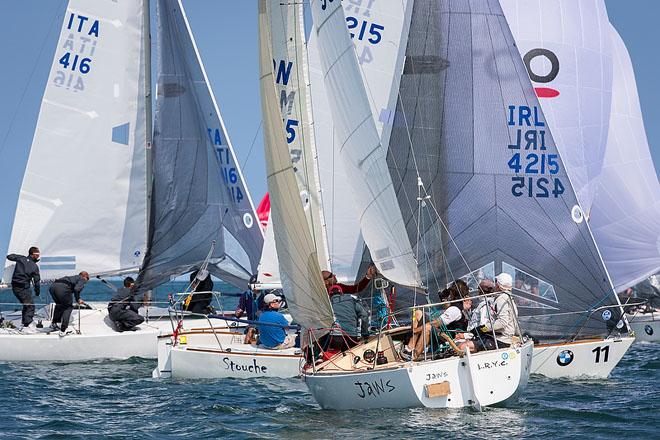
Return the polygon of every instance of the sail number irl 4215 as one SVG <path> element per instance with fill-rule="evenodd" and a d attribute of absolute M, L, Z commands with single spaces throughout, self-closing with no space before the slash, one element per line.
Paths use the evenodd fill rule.
<path fill-rule="evenodd" d="M 509 105 L 508 110 L 508 125 L 517 127 L 514 142 L 507 145 L 507 150 L 512 154 L 507 163 L 508 168 L 515 172 L 517 176 L 512 176 L 511 193 L 516 197 L 525 196 L 539 198 L 557 197 L 565 191 L 565 187 L 556 175 L 560 172 L 559 154 L 547 152 L 545 123 L 539 118 L 540 112 L 538 107 Z M 517 174 L 524 174 L 522 177 Z"/>

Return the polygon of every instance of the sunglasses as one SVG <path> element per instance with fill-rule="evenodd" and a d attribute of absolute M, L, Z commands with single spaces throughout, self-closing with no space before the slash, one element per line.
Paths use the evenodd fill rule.
<path fill-rule="evenodd" d="M 326 278 L 325 276 L 324 280 L 329 280 L 335 276 L 333 273 L 330 273 Z"/>

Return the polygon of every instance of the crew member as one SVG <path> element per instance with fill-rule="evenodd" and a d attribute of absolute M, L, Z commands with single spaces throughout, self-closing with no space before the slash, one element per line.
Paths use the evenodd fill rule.
<path fill-rule="evenodd" d="M 202 279 L 198 280 L 197 284 L 193 291 L 194 292 L 190 303 L 187 308 L 189 312 L 201 314 L 208 314 L 212 310 L 208 310 L 213 298 L 213 282 L 210 273 L 205 271 L 207 275 Z M 190 274 L 190 282 L 194 283 L 199 273 L 199 270 Z"/>
<path fill-rule="evenodd" d="M 264 300 L 267 305 L 268 309 L 261 314 L 258 321 L 259 339 L 260 344 L 269 349 L 283 349 L 295 346 L 295 338 L 287 335 L 284 327 L 289 325 L 289 321 L 278 311 L 282 303 L 282 299 L 274 294 L 270 293 L 264 296 Z"/>
<path fill-rule="evenodd" d="M 338 283 L 336 276 L 332 272 L 325 270 L 322 271 L 322 274 L 324 281 L 326 289 L 328 289 L 333 286 L 339 286 L 344 294 L 348 293 L 351 294 L 355 294 L 360 292 L 366 288 L 370 281 L 375 276 L 377 272 L 376 267 L 372 265 L 367 269 L 367 273 L 365 275 L 358 283 L 353 285 Z"/>
<path fill-rule="evenodd" d="M 49 289 L 49 291 L 55 303 L 55 308 L 51 328 L 54 331 L 60 329 L 60 336 L 66 335 L 70 317 L 73 309 L 73 303 L 74 295 L 77 304 L 84 304 L 84 301 L 80 298 L 80 294 L 86 284 L 89 280 L 89 274 L 85 271 L 81 271 L 79 275 L 63 277 L 55 280 Z"/>
<path fill-rule="evenodd" d="M 39 261 L 40 252 L 38 248 L 33 246 L 29 248 L 28 256 L 24 256 L 16 254 L 6 255 L 8 260 L 16 263 L 12 277 L 11 283 L 13 293 L 23 306 L 22 309 L 22 318 L 23 332 L 28 333 L 35 333 L 36 329 L 33 323 L 33 319 L 35 312 L 35 307 L 33 302 L 31 284 L 34 286 L 34 292 L 36 296 L 40 296 L 40 275 L 39 268 L 36 263 Z"/>
<path fill-rule="evenodd" d="M 109 317 L 115 324 L 117 331 L 121 332 L 126 331 L 134 331 L 138 329 L 135 327 L 144 322 L 144 319 L 138 312 L 139 303 L 135 302 L 135 285 L 133 277 L 126 277 L 123 282 L 123 288 L 118 289 L 108 304 Z"/>

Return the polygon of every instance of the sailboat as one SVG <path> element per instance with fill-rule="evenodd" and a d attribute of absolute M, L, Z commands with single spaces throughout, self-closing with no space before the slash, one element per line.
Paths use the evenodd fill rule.
<path fill-rule="evenodd" d="M 503 18 L 489 10 L 485 2 L 466 2 L 465 10 L 458 10 L 460 3 L 408 2 L 406 12 L 393 87 L 395 108 L 385 108 L 380 114 L 391 114 L 384 119 L 386 135 L 379 135 L 351 39 L 368 41 L 374 46 L 386 41 L 397 41 L 375 17 L 372 12 L 347 20 L 340 2 L 311 2 L 315 34 L 342 160 L 349 175 L 364 238 L 379 272 L 392 282 L 415 289 L 424 297 L 426 291 L 445 285 L 438 274 L 432 274 L 430 267 L 439 262 L 439 255 L 431 248 L 442 244 L 438 232 L 441 227 L 438 214 L 429 216 L 430 209 L 441 204 L 434 197 L 437 187 L 426 193 L 424 185 L 433 183 L 433 173 L 427 174 L 430 164 L 437 164 L 444 145 L 421 136 L 421 130 L 435 130 L 433 115 L 441 115 L 442 102 L 430 103 L 438 86 L 434 75 L 448 70 L 447 66 L 471 66 L 472 54 L 468 51 L 457 56 L 451 52 L 449 62 L 433 53 L 454 46 L 472 26 L 483 33 L 485 28 L 493 30 L 496 49 L 472 41 L 483 58 L 475 62 L 475 74 L 484 67 L 483 60 L 493 60 L 492 50 L 499 52 L 505 48 L 506 33 L 502 31 Z M 532 356 L 532 342 L 519 337 L 509 348 L 437 359 L 430 358 L 415 362 L 404 361 L 397 353 L 409 328 L 402 327 L 385 331 L 322 363 L 307 367 L 303 373 L 309 389 L 322 407 L 340 409 L 419 406 L 440 407 L 486 406 L 511 401 L 526 387 Z M 505 106 L 499 113 L 493 106 L 489 111 L 489 126 L 497 126 L 496 115 L 509 143 Z M 402 107 L 412 91 L 421 91 L 418 107 L 433 114 L 414 115 L 416 106 Z M 345 27 L 357 21 L 357 26 L 350 37 Z M 446 24 L 456 23 L 448 39 Z M 397 138 L 406 134 L 421 142 L 410 145 L 410 137 Z M 457 69 L 454 74 L 469 78 L 465 71 Z M 516 65 L 506 57 L 506 67 Z M 420 155 L 418 169 L 413 156 Z M 503 80 L 511 81 L 511 76 L 501 75 Z M 471 16 L 471 8 L 480 13 Z M 424 223 L 433 216 L 433 224 Z M 460 266 L 453 261 L 455 272 Z M 462 271 L 470 266 L 461 264 Z"/>
<path fill-rule="evenodd" d="M 159 47 L 173 57 L 161 56 L 158 67 L 156 130 L 151 144 L 151 112 L 149 2 L 118 2 L 89 4 L 81 0 L 70 0 L 43 100 L 16 211 L 9 252 L 18 252 L 36 242 L 44 254 L 41 265 L 42 278 L 51 279 L 85 270 L 94 275 L 108 276 L 139 272 L 138 285 L 144 291 L 205 264 L 209 272 L 243 288 L 256 268 L 263 240 L 254 209 L 188 25 L 178 0 L 159 1 Z M 169 319 L 144 323 L 136 333 L 118 333 L 112 328 L 104 304 L 74 314 L 71 321 L 79 323 L 76 334 L 60 338 L 56 334 L 40 333 L 34 335 L 0 334 L 3 360 L 79 360 L 99 358 L 157 357 L 157 337 L 174 331 Z M 228 327 L 226 320 L 184 320 L 184 327 Z"/>
<path fill-rule="evenodd" d="M 540 102 L 566 164 L 568 173 L 576 190 L 582 213 L 591 230 L 615 290 L 619 292 L 660 269 L 660 252 L 650 245 L 660 233 L 652 213 L 660 213 L 660 187 L 648 152 L 630 60 L 622 40 L 609 21 L 604 2 L 597 0 L 585 0 L 580 2 L 548 1 L 541 6 L 513 0 L 503 0 L 502 5 Z M 628 348 L 631 337 L 614 337 L 601 340 L 573 341 L 569 344 L 536 344 L 533 371 L 551 377 L 607 377 Z M 606 303 L 618 305 L 618 298 L 612 294 Z M 624 333 L 623 327 L 611 331 Z M 622 157 L 635 157 L 630 162 Z M 632 145 L 636 154 L 630 155 Z M 588 339 L 579 335 L 574 339 Z"/>

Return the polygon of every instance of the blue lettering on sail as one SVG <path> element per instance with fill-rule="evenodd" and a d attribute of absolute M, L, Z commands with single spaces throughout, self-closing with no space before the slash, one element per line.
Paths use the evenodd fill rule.
<path fill-rule="evenodd" d="M 93 60 L 100 33 L 100 20 L 70 12 L 65 28 L 71 31 L 62 44 L 63 51 L 55 58 L 59 68 L 54 71 L 52 82 L 57 87 L 61 87 L 74 92 L 81 92 L 85 90 L 84 77 L 92 71 Z"/>
<path fill-rule="evenodd" d="M 228 194 L 235 204 L 240 205 L 245 198 L 241 189 L 242 185 L 239 175 L 228 145 L 223 144 L 222 130 L 219 128 L 207 128 L 208 138 L 211 145 L 213 145 L 220 168 L 221 177 L 226 186 Z"/>
<path fill-rule="evenodd" d="M 509 126 L 518 127 L 515 133 L 515 142 L 508 144 L 506 149 L 514 151 L 507 163 L 508 168 L 517 175 L 512 178 L 511 194 L 516 197 L 525 196 L 539 198 L 547 198 L 551 195 L 556 198 L 564 192 L 564 186 L 558 177 L 552 177 L 560 172 L 560 167 L 558 154 L 542 153 L 547 150 L 546 141 L 546 130 L 539 127 L 545 127 L 545 122 L 540 119 L 540 111 L 538 106 L 531 107 L 524 105 L 508 105 L 507 122 Z M 549 177 L 537 177 L 528 175 L 546 175 Z M 535 151 L 524 154 L 520 151 Z M 521 172 L 524 176 L 518 176 Z"/>
<path fill-rule="evenodd" d="M 288 62 L 287 64 L 285 60 L 279 60 L 279 64 L 276 60 L 273 60 L 273 68 L 276 72 L 276 84 L 288 85 L 289 80 L 293 64 L 293 62 Z"/>

